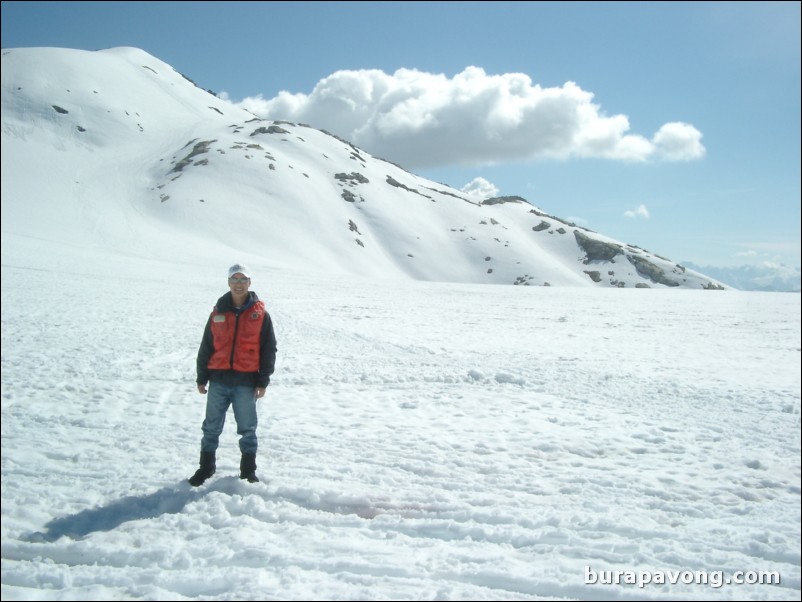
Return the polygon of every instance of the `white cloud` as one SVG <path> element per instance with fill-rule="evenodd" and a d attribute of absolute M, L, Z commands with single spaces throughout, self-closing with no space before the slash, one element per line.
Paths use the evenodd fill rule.
<path fill-rule="evenodd" d="M 579 217 L 572 216 L 568 216 L 565 220 L 569 223 L 578 225 L 587 226 L 588 224 L 589 223 L 587 219 Z"/>
<path fill-rule="evenodd" d="M 477 177 L 460 189 L 461 191 L 465 193 L 473 199 L 479 201 L 498 196 L 499 190 L 494 184 L 481 177 Z"/>
<path fill-rule="evenodd" d="M 682 123 L 666 123 L 654 136 L 652 141 L 641 135 L 629 133 L 629 118 L 624 115 L 605 116 L 591 94 L 570 81 L 559 87 L 543 88 L 521 72 L 490 76 L 482 68 L 471 66 L 452 77 L 402 68 L 390 75 L 378 70 L 338 71 L 321 80 L 310 94 L 283 92 L 268 100 L 258 96 L 244 99 L 238 105 L 263 118 L 306 123 L 344 138 L 373 154 L 396 162 L 408 168 L 427 168 L 446 165 L 487 165 L 506 161 L 550 158 L 559 159 L 582 157 L 637 162 L 651 159 L 684 160 L 699 158 L 704 155 L 700 132 L 690 125 Z"/>
<path fill-rule="evenodd" d="M 649 219 L 650 215 L 648 210 L 644 204 L 640 204 L 635 210 L 628 210 L 624 212 L 624 216 L 634 219 L 639 218 Z"/>
<path fill-rule="evenodd" d="M 745 250 L 737 251 L 733 254 L 738 257 L 781 264 L 799 265 L 799 259 L 787 259 L 790 258 L 799 258 L 802 254 L 802 246 L 798 240 L 792 241 L 775 240 L 773 241 L 750 241 L 739 245 Z"/>
<path fill-rule="evenodd" d="M 768 270 L 774 270 L 775 274 L 782 277 L 789 278 L 796 277 L 798 280 L 800 276 L 800 268 L 798 267 L 788 266 L 784 264 L 772 261 L 766 261 L 761 265 Z"/>
<path fill-rule="evenodd" d="M 678 122 L 664 124 L 653 138 L 653 143 L 659 157 L 669 161 L 685 161 L 701 158 L 705 153 L 705 149 L 701 142 L 702 134 L 690 124 Z"/>

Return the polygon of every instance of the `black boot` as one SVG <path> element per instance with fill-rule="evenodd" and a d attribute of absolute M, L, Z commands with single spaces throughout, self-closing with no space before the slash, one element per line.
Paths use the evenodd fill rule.
<path fill-rule="evenodd" d="M 255 473 L 256 468 L 257 468 L 255 459 L 256 455 L 249 453 L 243 453 L 241 457 L 240 470 L 240 479 L 246 479 L 250 483 L 260 482 Z"/>
<path fill-rule="evenodd" d="M 201 485 L 216 472 L 216 463 L 215 452 L 200 452 L 200 467 L 193 476 L 189 478 L 189 482 L 193 487 L 197 487 Z"/>

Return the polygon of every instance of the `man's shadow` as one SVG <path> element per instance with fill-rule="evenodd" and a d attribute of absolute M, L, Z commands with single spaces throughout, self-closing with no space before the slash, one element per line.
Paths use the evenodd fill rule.
<path fill-rule="evenodd" d="M 24 535 L 21 539 L 31 542 L 53 542 L 63 536 L 79 539 L 98 531 L 109 531 L 128 521 L 155 518 L 161 515 L 178 513 L 190 502 L 198 499 L 210 491 L 222 491 L 228 493 L 237 493 L 239 481 L 236 477 L 223 477 L 215 481 L 211 487 L 206 487 L 201 490 L 194 488 L 185 480 L 175 485 L 166 487 L 147 495 L 125 497 L 101 507 L 85 510 L 72 515 L 51 520 L 45 526 L 45 530 Z"/>

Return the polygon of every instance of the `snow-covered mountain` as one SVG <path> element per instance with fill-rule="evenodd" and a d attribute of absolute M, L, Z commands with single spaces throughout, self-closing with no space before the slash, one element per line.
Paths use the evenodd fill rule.
<path fill-rule="evenodd" d="M 519 197 L 477 199 L 444 184 L 426 180 L 311 125 L 265 121 L 204 90 L 160 60 L 138 49 L 124 47 L 92 52 L 54 48 L 15 48 L 2 51 L 2 218 L 4 262 L 11 247 L 18 253 L 31 252 L 47 240 L 51 261 L 69 261 L 70 248 L 96 248 L 100 256 L 173 258 L 178 264 L 222 257 L 253 261 L 267 266 L 378 277 L 405 277 L 419 280 L 524 285 L 683 288 L 729 288 L 720 282 L 656 254 L 591 231 L 548 214 Z"/>
<path fill-rule="evenodd" d="M 767 261 L 758 265 L 744 265 L 733 267 L 700 266 L 686 261 L 684 265 L 688 268 L 704 273 L 719 281 L 737 289 L 773 292 L 800 292 L 802 288 L 802 280 L 799 267 L 792 267 Z"/>

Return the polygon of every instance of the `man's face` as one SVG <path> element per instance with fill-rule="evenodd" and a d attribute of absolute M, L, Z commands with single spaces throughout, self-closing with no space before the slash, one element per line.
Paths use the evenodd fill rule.
<path fill-rule="evenodd" d="M 243 294 L 247 292 L 250 285 L 250 279 L 240 272 L 238 272 L 229 277 L 228 281 L 231 292 L 235 294 Z"/>

